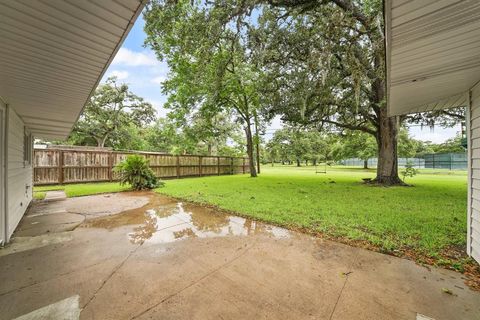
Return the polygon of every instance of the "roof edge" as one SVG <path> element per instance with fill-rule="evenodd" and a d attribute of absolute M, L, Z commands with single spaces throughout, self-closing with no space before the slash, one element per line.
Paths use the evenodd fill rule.
<path fill-rule="evenodd" d="M 97 80 L 76 118 L 70 129 L 68 135 L 64 138 L 68 138 L 72 131 L 74 126 L 78 121 L 86 105 L 94 93 L 104 75 L 121 47 L 137 19 L 141 13 L 148 1 L 149 0 L 142 0 L 139 4 L 134 14 L 130 20 L 115 48 L 107 62 L 103 68 Z"/>
<path fill-rule="evenodd" d="M 391 81 L 390 77 L 391 65 L 391 16 L 392 4 L 391 0 L 384 0 L 383 3 L 384 28 L 384 35 L 385 57 L 385 66 L 386 88 L 386 101 L 387 115 L 392 117 L 392 113 L 390 103 L 390 89 Z"/>

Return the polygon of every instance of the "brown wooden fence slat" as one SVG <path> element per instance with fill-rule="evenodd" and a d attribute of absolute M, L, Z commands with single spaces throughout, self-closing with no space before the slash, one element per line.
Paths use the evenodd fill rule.
<path fill-rule="evenodd" d="M 86 150 L 69 148 L 61 149 L 34 149 L 34 185 L 40 185 L 70 183 L 114 181 L 118 179 L 112 169 L 129 155 L 138 154 L 147 158 L 156 176 L 160 178 L 174 178 L 217 175 L 243 173 L 248 172 L 248 159 L 244 158 L 193 155 L 178 155 L 144 152 L 121 152 L 106 150 Z"/>
<path fill-rule="evenodd" d="M 63 170 L 64 166 L 64 162 L 63 151 L 61 150 L 58 151 L 58 157 L 59 159 L 58 164 L 59 162 L 58 168 L 58 172 L 59 172 L 58 176 L 59 184 L 63 184 L 64 180 L 64 174 Z"/>

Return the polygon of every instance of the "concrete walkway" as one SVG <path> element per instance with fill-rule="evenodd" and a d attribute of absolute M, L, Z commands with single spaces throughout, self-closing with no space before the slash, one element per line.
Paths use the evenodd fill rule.
<path fill-rule="evenodd" d="M 441 269 L 427 269 L 410 261 L 311 237 L 235 216 L 228 216 L 206 208 L 184 204 L 149 193 L 124 193 L 77 198 L 53 202 L 36 202 L 23 220 L 12 244 L 0 251 L 0 314 L 2 319 L 166 319 L 449 319 L 480 319 L 480 294 L 465 287 L 461 274 Z"/>
<path fill-rule="evenodd" d="M 59 201 L 64 200 L 67 198 L 64 190 L 56 190 L 52 191 L 47 191 L 45 197 L 44 201 Z"/>

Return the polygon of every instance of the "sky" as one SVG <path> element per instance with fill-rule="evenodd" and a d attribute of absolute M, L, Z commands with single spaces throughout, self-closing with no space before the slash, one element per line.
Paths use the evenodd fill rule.
<path fill-rule="evenodd" d="M 168 72 L 168 67 L 165 63 L 158 61 L 153 51 L 143 46 L 146 36 L 143 30 L 144 24 L 143 16 L 140 16 L 134 25 L 128 36 L 104 75 L 103 82 L 110 76 L 117 76 L 119 81 L 129 84 L 131 91 L 137 95 L 142 97 L 156 108 L 158 116 L 165 116 L 167 112 L 162 106 L 166 102 L 166 98 L 161 91 L 161 82 L 167 78 Z M 453 128 L 445 128 L 437 127 L 433 129 L 417 126 L 409 128 L 410 135 L 416 139 L 426 141 L 431 141 L 435 143 L 440 143 L 455 136 L 461 130 L 459 125 Z M 281 121 L 278 116 L 272 122 L 268 128 L 267 135 L 282 127 Z"/>

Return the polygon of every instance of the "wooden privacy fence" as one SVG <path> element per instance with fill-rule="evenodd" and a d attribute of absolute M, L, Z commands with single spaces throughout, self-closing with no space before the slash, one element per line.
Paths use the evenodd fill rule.
<path fill-rule="evenodd" d="M 61 149 L 34 149 L 34 185 L 92 182 L 116 181 L 116 175 L 112 169 L 129 155 L 138 154 L 148 158 L 150 166 L 158 178 L 173 178 L 244 173 L 248 172 L 249 163 L 247 158 L 188 155 L 177 155 L 143 152 L 125 152 L 89 150 Z"/>

